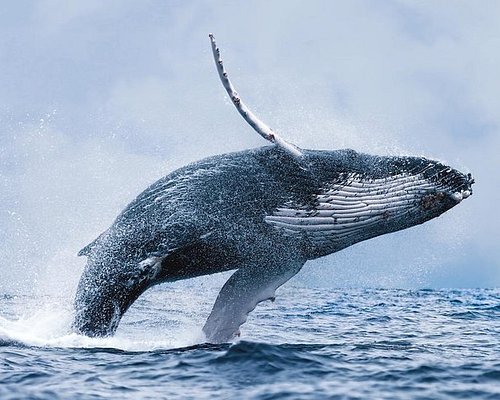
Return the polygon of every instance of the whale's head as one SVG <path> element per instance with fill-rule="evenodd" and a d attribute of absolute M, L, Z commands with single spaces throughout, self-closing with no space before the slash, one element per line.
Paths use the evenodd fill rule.
<path fill-rule="evenodd" d="M 360 241 L 384 234 L 408 228 L 425 222 L 440 215 L 471 195 L 474 181 L 471 175 L 462 173 L 440 162 L 421 157 L 385 157 L 368 155 L 349 150 L 337 151 L 311 151 L 306 154 L 309 161 L 310 175 L 315 182 L 311 193 L 307 193 L 300 201 L 291 200 L 275 210 L 271 216 L 266 217 L 266 221 L 274 226 L 287 236 L 301 240 L 308 258 L 313 258 L 334 252 Z M 311 191 L 309 183 L 306 190 Z"/>
<path fill-rule="evenodd" d="M 395 224 L 404 228 L 425 222 L 440 215 L 458 204 L 472 194 L 472 185 L 474 181 L 470 173 L 464 174 L 441 162 L 422 157 L 376 157 L 368 155 L 355 153 L 352 157 L 359 160 L 363 173 L 357 173 L 357 179 L 353 179 L 352 183 L 346 182 L 346 188 L 351 187 L 353 192 L 357 192 L 354 197 L 365 199 L 369 205 L 385 207 L 385 216 L 390 221 L 392 216 Z"/>

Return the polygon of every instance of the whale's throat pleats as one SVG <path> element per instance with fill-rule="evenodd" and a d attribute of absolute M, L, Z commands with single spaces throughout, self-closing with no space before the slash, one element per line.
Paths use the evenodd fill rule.
<path fill-rule="evenodd" d="M 291 201 L 276 209 L 272 214 L 265 217 L 265 221 L 273 226 L 283 234 L 289 237 L 304 240 L 319 250 L 331 252 L 348 246 L 353 243 L 398 229 L 393 224 L 402 217 L 411 215 L 419 206 L 417 199 L 426 191 L 436 187 L 420 175 L 401 174 L 381 179 L 369 179 L 356 174 L 351 174 L 346 181 L 323 188 L 314 196 L 314 200 L 307 204 L 298 204 Z"/>

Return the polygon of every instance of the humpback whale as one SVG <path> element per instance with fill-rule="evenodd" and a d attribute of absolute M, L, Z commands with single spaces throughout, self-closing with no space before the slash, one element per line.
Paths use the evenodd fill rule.
<path fill-rule="evenodd" d="M 228 78 L 214 36 L 210 35 L 213 54 L 220 79 L 231 100 L 244 119 L 272 145 L 203 159 L 174 171 L 151 185 L 126 207 L 107 230 L 78 253 L 88 259 L 75 294 L 73 328 L 77 333 L 92 336 L 111 336 L 117 329 L 120 319 L 134 301 L 146 290 L 155 285 L 224 271 L 235 270 L 220 292 L 203 328 L 207 342 L 218 343 L 231 340 L 258 303 L 274 298 L 276 289 L 293 277 L 307 261 L 336 252 L 361 241 L 421 224 L 442 214 L 472 194 L 473 178 L 439 162 L 422 157 L 380 156 L 359 153 L 353 150 L 306 150 L 289 143 L 255 116 L 243 102 Z"/>

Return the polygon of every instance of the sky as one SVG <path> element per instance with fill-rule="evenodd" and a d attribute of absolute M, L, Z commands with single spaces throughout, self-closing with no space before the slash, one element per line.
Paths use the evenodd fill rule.
<path fill-rule="evenodd" d="M 243 99 L 258 116 L 288 140 L 306 149 L 352 148 L 366 153 L 422 155 L 439 160 L 476 177 L 473 196 L 442 216 L 423 225 L 361 243 L 333 255 L 309 263 L 293 281 L 297 285 L 337 287 L 387 287 L 394 288 L 500 287 L 500 242 L 498 205 L 500 201 L 500 3 L 496 1 L 272 1 L 104 1 L 41 0 L 8 2 L 0 10 L 0 291 L 23 293 L 72 293 L 86 261 L 75 254 L 111 224 L 118 213 L 139 193 L 157 179 L 183 165 L 206 156 L 257 147 L 267 144 L 239 117 L 220 84 L 211 55 L 208 33 L 215 33 L 228 72 Z"/>

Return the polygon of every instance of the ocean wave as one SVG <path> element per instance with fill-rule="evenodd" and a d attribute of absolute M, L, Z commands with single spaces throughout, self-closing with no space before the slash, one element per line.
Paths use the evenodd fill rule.
<path fill-rule="evenodd" d="M 238 397 L 251 399 L 396 398 L 495 398 L 500 396 L 500 372 L 498 340 L 500 329 L 498 322 L 498 291 L 460 291 L 325 290 L 283 289 L 275 303 L 266 303 L 256 309 L 242 329 L 242 339 L 232 343 L 214 345 L 203 343 L 200 330 L 205 317 L 197 302 L 168 305 L 176 308 L 175 314 L 163 304 L 169 291 L 156 290 L 130 310 L 130 314 L 123 322 L 114 338 L 89 338 L 71 333 L 71 310 L 49 299 L 37 309 L 26 310 L 27 298 L 8 297 L 1 306 L 0 329 L 0 371 L 2 379 L 0 398 L 32 398 L 43 399 L 88 398 L 92 399 L 179 398 L 205 399 Z"/>

